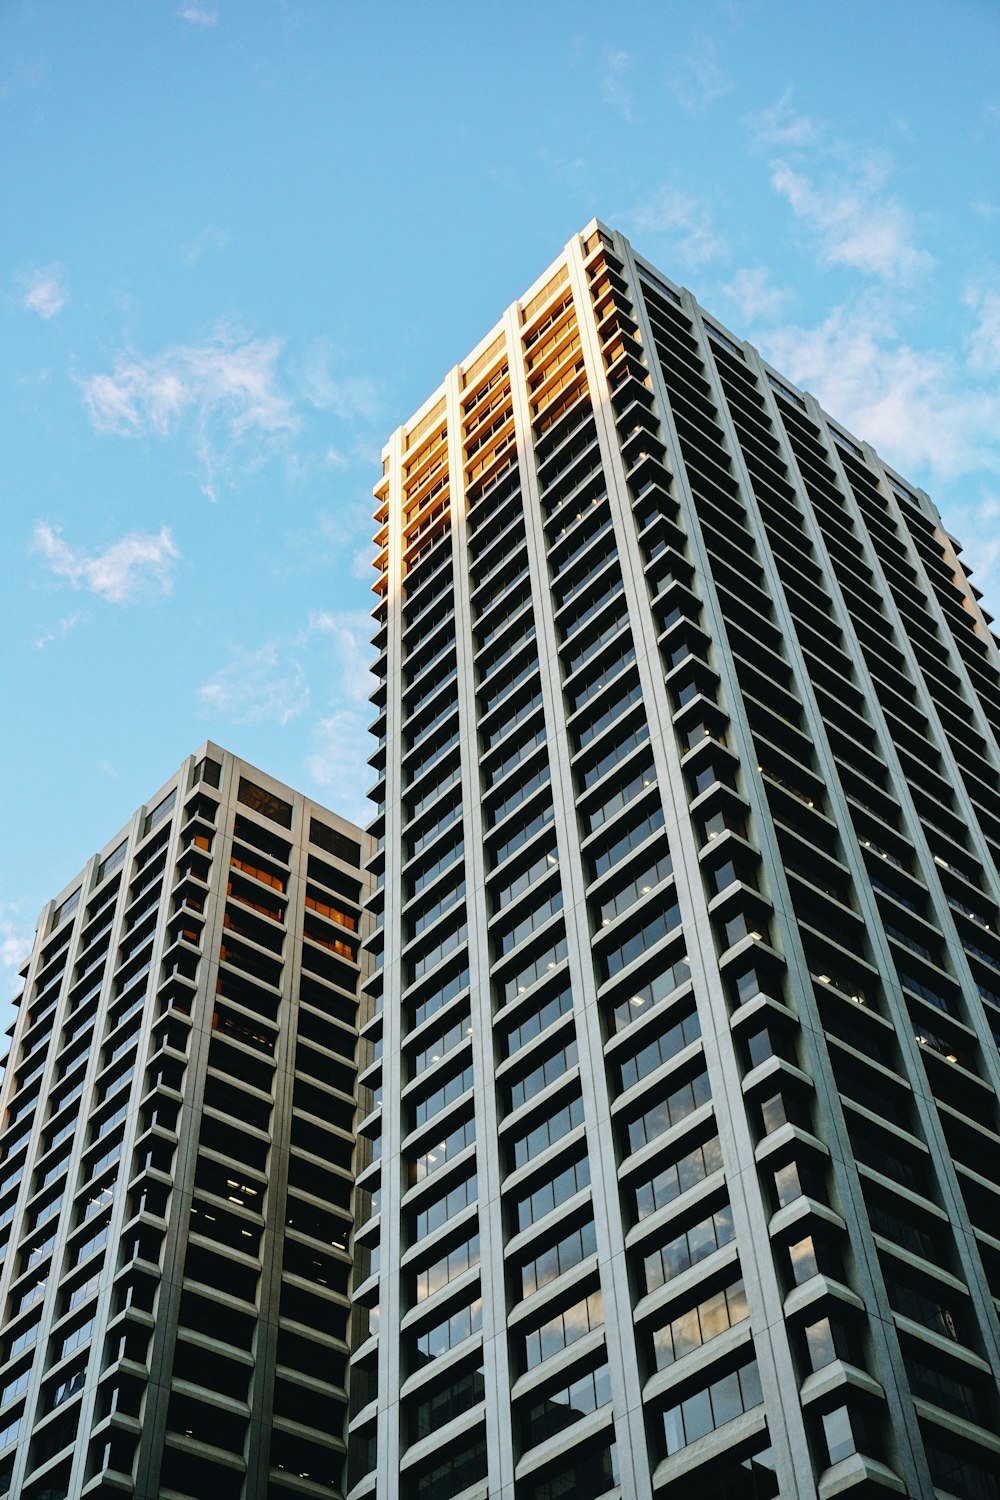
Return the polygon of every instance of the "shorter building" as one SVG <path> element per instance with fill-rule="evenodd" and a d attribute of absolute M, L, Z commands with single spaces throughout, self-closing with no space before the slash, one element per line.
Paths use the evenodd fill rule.
<path fill-rule="evenodd" d="M 241 1500 L 339 1493 L 345 1452 L 359 955 L 368 848 L 361 830 L 209 743 L 191 757 L 41 914 L 0 1093 L 0 1495 L 36 1500 L 121 1496 Z"/>

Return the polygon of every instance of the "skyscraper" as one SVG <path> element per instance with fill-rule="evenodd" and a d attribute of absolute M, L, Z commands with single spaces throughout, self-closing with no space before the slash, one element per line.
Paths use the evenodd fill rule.
<path fill-rule="evenodd" d="M 360 830 L 210 743 L 193 755 L 41 914 L 0 1099 L 0 1493 L 29 1500 L 122 1496 L 244 1500 L 341 1493 L 345 1440 L 359 954 L 367 843 Z"/>
<path fill-rule="evenodd" d="M 593 221 L 388 443 L 377 498 L 376 934 L 361 1085 L 373 1163 L 364 1171 L 358 1306 L 352 1372 L 351 1495 L 505 1500 L 862 1495 L 997 1497 L 1000 1258 L 1000 676 L 988 618 L 933 504 L 605 227 Z"/>

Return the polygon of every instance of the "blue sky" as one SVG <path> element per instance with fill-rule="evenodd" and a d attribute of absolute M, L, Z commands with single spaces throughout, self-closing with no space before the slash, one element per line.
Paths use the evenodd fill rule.
<path fill-rule="evenodd" d="M 551 4 L 343 3 L 339 0 L 42 0 L 0 6 L 0 390 L 4 734 L 0 808 L 0 991 L 9 993 L 38 909 L 206 736 L 350 815 L 364 817 L 367 638 L 371 491 L 383 442 L 593 214 L 623 228 L 638 248 L 934 496 L 991 599 L 1000 594 L 1000 8 L 991 0 L 848 0 L 835 6 L 726 0 Z"/>

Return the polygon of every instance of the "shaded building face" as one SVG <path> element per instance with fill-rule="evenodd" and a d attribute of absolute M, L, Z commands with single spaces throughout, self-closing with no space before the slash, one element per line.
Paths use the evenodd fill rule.
<path fill-rule="evenodd" d="M 998 1053 L 1000 1031 L 998 653 L 976 594 L 933 505 L 638 256 L 621 236 L 592 223 L 390 442 L 377 492 L 375 936 L 363 1059 L 362 1245 L 372 1257 L 357 1287 L 349 1484 L 361 1495 L 584 1497 L 827 1495 L 838 1491 L 997 1496 Z"/>
<path fill-rule="evenodd" d="M 342 1492 L 345 1459 L 358 983 L 367 844 L 359 830 L 211 744 L 193 757 L 41 916 L 0 1098 L 0 1494 L 43 1500 L 112 1495 L 213 1497 L 217 1500 Z"/>

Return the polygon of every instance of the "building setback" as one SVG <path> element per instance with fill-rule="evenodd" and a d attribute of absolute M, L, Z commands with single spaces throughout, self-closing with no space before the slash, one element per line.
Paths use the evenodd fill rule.
<path fill-rule="evenodd" d="M 351 1498 L 557 1500 L 904 1495 L 979 1500 L 997 1497 L 1000 1256 L 1000 782 L 1000 659 L 977 596 L 933 505 L 604 226 L 593 221 L 387 445 L 377 497 L 376 921 L 359 1127 L 373 1158 L 362 1172 L 349 1483 Z"/>
<path fill-rule="evenodd" d="M 344 1463 L 359 944 L 368 846 L 360 830 L 213 745 L 207 743 L 43 911 L 29 962 L 0 1099 L 0 1494 L 35 1500 L 134 1495 L 139 1500 L 273 1500 L 340 1493 Z"/>

